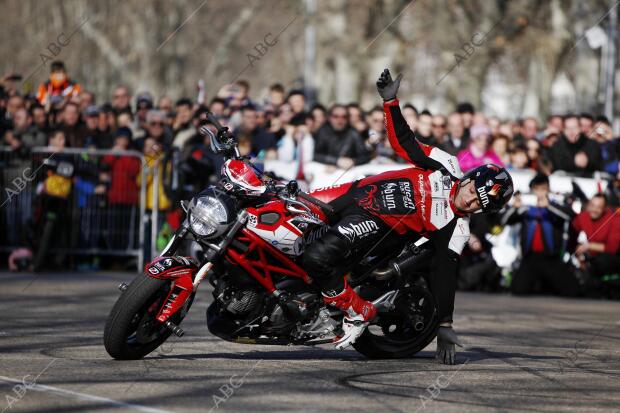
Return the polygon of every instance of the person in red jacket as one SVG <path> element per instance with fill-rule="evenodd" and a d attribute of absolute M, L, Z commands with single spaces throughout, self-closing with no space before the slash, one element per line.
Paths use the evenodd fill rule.
<path fill-rule="evenodd" d="M 140 173 L 141 163 L 138 157 L 121 154 L 110 154 L 103 157 L 102 164 L 108 168 L 110 180 L 108 192 L 109 216 L 109 229 L 110 243 L 113 248 L 126 249 L 132 246 L 137 225 L 137 209 L 139 198 L 139 188 L 136 182 L 136 177 Z M 132 138 L 132 131 L 126 127 L 122 127 L 117 130 L 114 146 L 111 150 L 124 151 L 128 149 Z"/>
<path fill-rule="evenodd" d="M 575 251 L 576 255 L 585 261 L 589 260 L 593 276 L 601 277 L 606 274 L 620 273 L 620 216 L 617 211 L 613 211 L 608 208 L 606 199 L 603 194 L 597 194 L 589 200 L 586 210 L 575 217 L 572 223 L 572 227 L 579 243 Z"/>
<path fill-rule="evenodd" d="M 323 189 L 337 196 L 330 203 L 335 212 L 330 220 L 332 224 L 325 234 L 306 249 L 304 260 L 309 273 L 322 291 L 325 302 L 346 312 L 343 322 L 343 334 L 336 340 L 336 347 L 342 349 L 354 343 L 378 312 L 372 303 L 361 298 L 344 279 L 349 264 L 364 258 L 378 246 L 387 244 L 386 238 L 401 240 L 403 236 L 419 234 L 428 238 L 435 247 L 433 274 L 429 281 L 432 292 L 436 298 L 440 325 L 437 344 L 437 359 L 446 364 L 455 364 L 455 345 L 459 342 L 451 327 L 459 257 L 469 238 L 469 215 L 476 212 L 495 212 L 502 208 L 511 197 L 513 190 L 512 179 L 505 169 L 492 164 L 482 166 L 463 175 L 456 158 L 439 149 L 420 143 L 402 115 L 396 95 L 401 77 L 393 81 L 387 68 L 377 82 L 378 90 L 384 101 L 384 116 L 388 138 L 396 154 L 411 164 L 412 168 L 390 171 L 349 183 Z M 321 200 L 321 189 L 312 193 Z"/>

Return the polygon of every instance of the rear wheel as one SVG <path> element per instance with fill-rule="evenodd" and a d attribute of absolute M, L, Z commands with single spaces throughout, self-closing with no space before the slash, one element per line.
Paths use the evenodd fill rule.
<path fill-rule="evenodd" d="M 155 319 L 157 314 L 168 294 L 171 285 L 170 281 L 155 279 L 144 274 L 140 274 L 121 295 L 112 309 L 106 323 L 104 331 L 104 345 L 109 355 L 116 359 L 125 360 L 134 360 L 139 359 L 150 353 L 162 344 L 171 335 L 171 331 Z M 182 308 L 169 319 L 178 325 L 191 304 L 193 296 L 189 298 L 184 312 Z"/>
<path fill-rule="evenodd" d="M 436 312 L 436 302 L 428 289 L 419 287 L 401 291 L 395 302 L 395 309 L 389 313 L 380 315 L 378 322 L 369 326 L 353 345 L 356 350 L 368 357 L 376 359 L 383 358 L 406 358 L 411 357 L 423 349 L 432 342 L 436 335 L 439 324 Z"/>

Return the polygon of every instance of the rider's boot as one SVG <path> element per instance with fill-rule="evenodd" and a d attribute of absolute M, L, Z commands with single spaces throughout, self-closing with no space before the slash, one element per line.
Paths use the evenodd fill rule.
<path fill-rule="evenodd" d="M 451 324 L 446 324 L 439 327 L 437 335 L 437 339 L 436 360 L 443 364 L 454 365 L 456 361 L 456 345 L 463 347 L 458 338 L 458 337 L 452 328 Z"/>
<path fill-rule="evenodd" d="M 345 312 L 342 328 L 344 332 L 342 336 L 335 339 L 335 347 L 341 350 L 354 343 L 377 313 L 375 306 L 370 302 L 363 299 L 351 288 L 345 280 L 344 286 L 344 290 L 338 294 L 329 294 L 323 293 L 323 298 L 325 303 L 336 307 Z"/>

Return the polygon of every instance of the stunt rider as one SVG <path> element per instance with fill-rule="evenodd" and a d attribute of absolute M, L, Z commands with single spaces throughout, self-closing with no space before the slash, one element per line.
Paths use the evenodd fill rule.
<path fill-rule="evenodd" d="M 377 81 L 378 91 L 384 101 L 384 118 L 389 141 L 397 154 L 414 167 L 401 170 L 390 171 L 328 189 L 340 195 L 330 203 L 335 211 L 331 226 L 323 237 L 308 246 L 305 255 L 305 264 L 309 273 L 321 289 L 325 303 L 337 307 L 345 312 L 342 329 L 344 334 L 335 340 L 336 348 L 343 349 L 354 343 L 377 313 L 375 306 L 362 298 L 349 286 L 343 276 L 348 272 L 349 264 L 363 259 L 377 246 L 396 237 L 419 234 L 429 238 L 436 248 L 429 282 L 431 290 L 437 301 L 437 308 L 440 325 L 437 336 L 437 359 L 445 364 L 455 364 L 455 344 L 460 345 L 452 327 L 452 322 L 459 256 L 469 237 L 469 215 L 478 212 L 494 212 L 500 210 L 509 200 L 513 192 L 512 180 L 506 169 L 490 164 L 474 169 L 463 176 L 456 158 L 437 148 L 420 143 L 408 126 L 401 112 L 396 96 L 402 74 L 393 82 L 389 70 L 385 69 Z"/>

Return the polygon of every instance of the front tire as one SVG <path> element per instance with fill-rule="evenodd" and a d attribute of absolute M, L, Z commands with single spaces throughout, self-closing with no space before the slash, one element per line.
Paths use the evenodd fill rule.
<path fill-rule="evenodd" d="M 150 353 L 162 344 L 171 335 L 171 331 L 154 319 L 167 296 L 171 283 L 170 281 L 155 279 L 144 274 L 140 274 L 121 295 L 110 312 L 104 330 L 104 346 L 110 356 L 119 360 L 137 360 Z M 171 317 L 171 321 L 179 323 L 181 318 L 180 311 Z"/>

